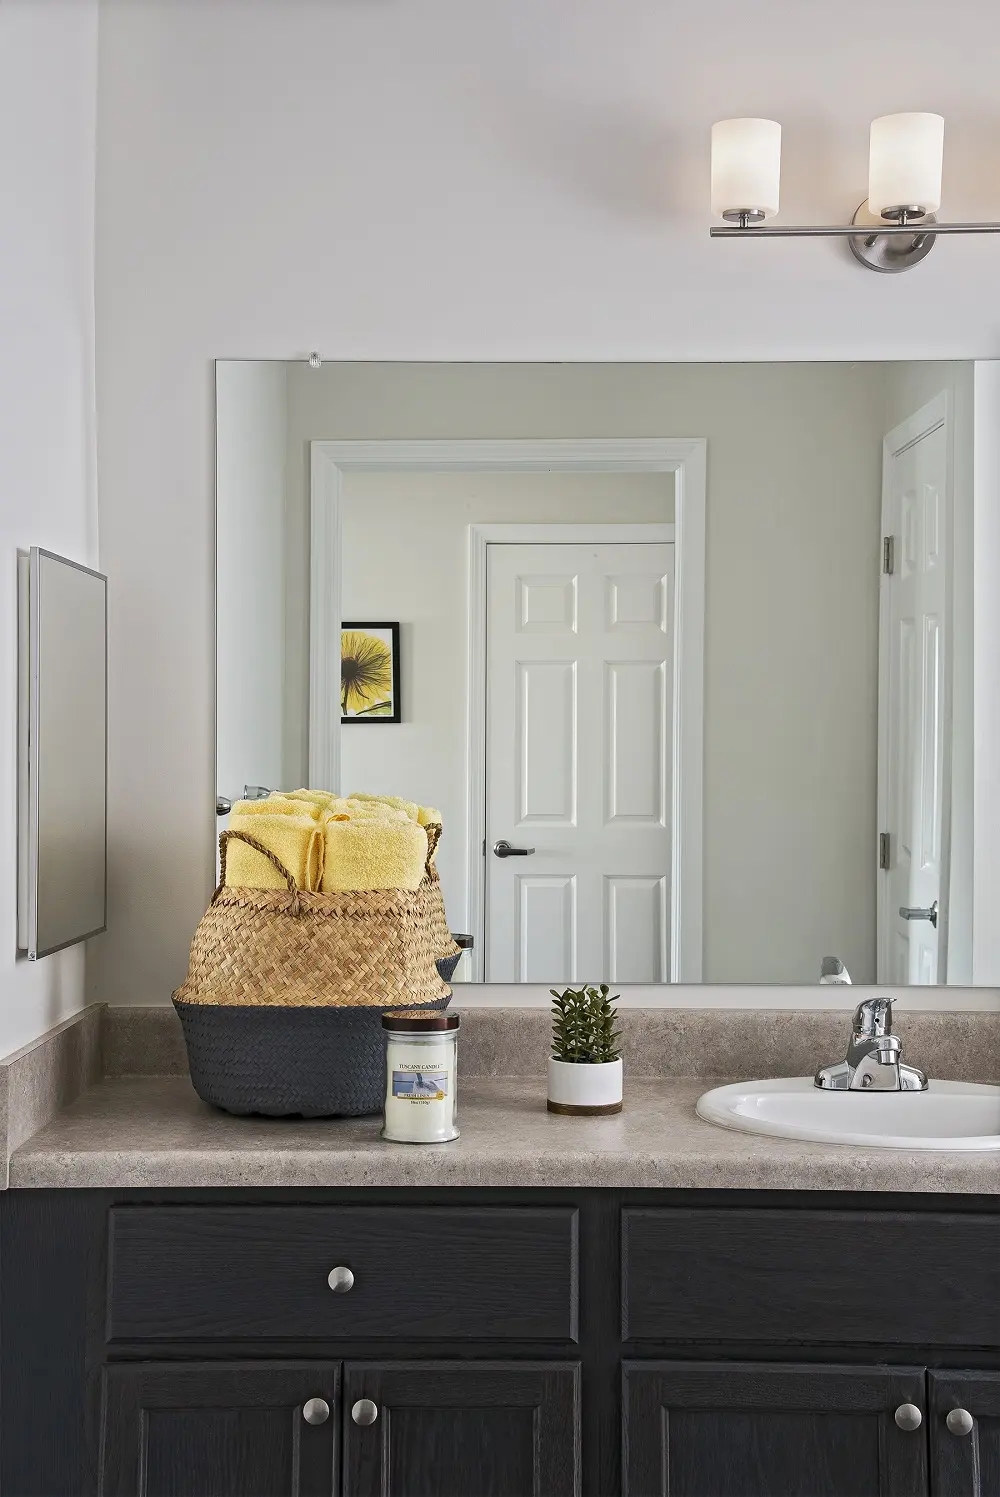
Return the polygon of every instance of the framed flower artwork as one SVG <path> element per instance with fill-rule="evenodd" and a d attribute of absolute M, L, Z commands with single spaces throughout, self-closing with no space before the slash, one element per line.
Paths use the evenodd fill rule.
<path fill-rule="evenodd" d="M 345 723 L 399 723 L 401 719 L 400 688 L 400 626 L 398 622 L 380 623 L 344 623 L 341 628 L 341 720 Z"/>

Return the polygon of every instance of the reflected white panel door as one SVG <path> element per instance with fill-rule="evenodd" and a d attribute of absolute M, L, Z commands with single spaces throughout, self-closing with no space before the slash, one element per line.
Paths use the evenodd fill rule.
<path fill-rule="evenodd" d="M 886 438 L 882 517 L 893 547 L 892 572 L 883 576 L 881 643 L 882 659 L 882 798 L 889 839 L 889 868 L 880 876 L 886 880 L 879 932 L 879 981 L 930 986 L 939 982 L 946 863 L 945 768 L 944 760 L 948 657 L 946 630 L 951 522 L 947 424 L 944 420 L 909 441 L 909 422 Z M 918 914 L 936 910 L 937 920 Z"/>
<path fill-rule="evenodd" d="M 669 543 L 489 545 L 487 566 L 487 881 L 486 979 L 495 982 L 668 982 L 669 959 L 673 577 L 673 545 Z M 534 849 L 531 855 L 496 856 L 495 843 Z"/>

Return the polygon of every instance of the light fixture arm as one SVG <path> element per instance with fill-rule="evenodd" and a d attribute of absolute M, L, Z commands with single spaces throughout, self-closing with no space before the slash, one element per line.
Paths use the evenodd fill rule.
<path fill-rule="evenodd" d="M 712 226 L 709 231 L 711 237 L 728 238 L 777 237 L 866 237 L 856 225 L 779 225 L 764 223 L 749 223 L 745 226 Z M 920 223 L 867 225 L 867 234 L 880 237 L 913 236 L 923 228 L 928 237 L 944 234 L 985 234 L 1000 233 L 1000 222 L 941 223 L 932 222 L 924 224 Z"/>
<path fill-rule="evenodd" d="M 911 217 L 914 210 L 898 210 L 898 220 L 892 223 L 871 214 L 865 202 L 858 210 L 851 225 L 782 225 L 754 223 L 732 227 L 711 227 L 711 237 L 839 238 L 847 240 L 853 256 L 866 268 L 882 273 L 896 273 L 910 268 L 930 254 L 938 234 L 985 234 L 1000 233 L 1000 222 L 938 223 L 933 214 L 922 215 L 914 221 Z"/>

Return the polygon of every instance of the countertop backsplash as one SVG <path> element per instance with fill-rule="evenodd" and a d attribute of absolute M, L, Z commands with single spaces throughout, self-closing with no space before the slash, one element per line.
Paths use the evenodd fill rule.
<path fill-rule="evenodd" d="M 619 1016 L 625 1077 L 731 1077 L 762 1078 L 813 1073 L 819 1065 L 843 1056 L 849 1032 L 851 1010 L 620 1009 Z M 1000 1013 L 899 1012 L 894 1024 L 903 1041 L 905 1059 L 941 1079 L 1000 1082 Z M 549 1050 L 550 1017 L 548 1011 L 535 1008 L 463 1008 L 460 1001 L 452 1005 L 463 1017 L 459 1045 L 459 1079 L 545 1075 Z M 180 1024 L 173 1010 L 165 1007 L 106 1007 L 103 1019 L 103 1067 L 105 1076 L 182 1075 L 188 1071 Z"/>

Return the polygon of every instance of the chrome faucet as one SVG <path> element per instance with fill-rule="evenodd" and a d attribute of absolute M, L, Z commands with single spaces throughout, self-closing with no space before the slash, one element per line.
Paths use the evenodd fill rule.
<path fill-rule="evenodd" d="M 921 1091 L 928 1089 L 927 1077 L 922 1071 L 901 1061 L 902 1041 L 892 1031 L 892 998 L 880 997 L 863 1000 L 855 1011 L 845 1060 L 818 1068 L 814 1083 L 819 1088 L 837 1090 Z"/>

